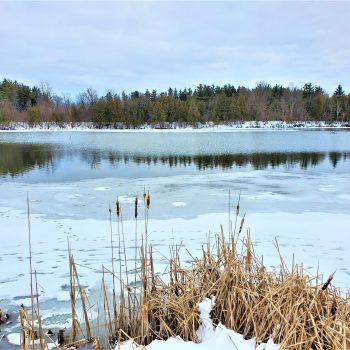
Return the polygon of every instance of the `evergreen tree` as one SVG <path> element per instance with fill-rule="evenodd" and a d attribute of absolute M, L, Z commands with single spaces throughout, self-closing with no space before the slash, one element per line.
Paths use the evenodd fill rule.
<path fill-rule="evenodd" d="M 339 117 L 343 114 L 345 101 L 345 92 L 342 87 L 341 85 L 338 85 L 333 95 L 334 107 L 336 119 L 336 121 L 339 121 Z"/>
<path fill-rule="evenodd" d="M 195 123 L 200 121 L 200 113 L 197 105 L 195 100 L 193 99 L 191 99 L 189 103 L 189 105 L 187 117 L 187 122 L 192 125 L 196 124 Z"/>
<path fill-rule="evenodd" d="M 310 83 L 308 83 L 304 85 L 303 90 L 303 98 L 306 99 L 310 97 L 314 94 L 314 88 L 312 84 Z"/>
<path fill-rule="evenodd" d="M 335 91 L 334 92 L 334 96 L 339 97 L 341 97 L 345 95 L 345 91 L 343 89 L 341 85 L 338 85 Z"/>
<path fill-rule="evenodd" d="M 239 114 L 239 119 L 241 120 L 245 120 L 248 116 L 248 107 L 246 98 L 243 94 L 239 94 L 237 99 L 237 103 Z"/>
<path fill-rule="evenodd" d="M 150 98 L 152 102 L 155 102 L 157 98 L 157 94 L 155 90 L 152 90 L 151 97 Z"/>

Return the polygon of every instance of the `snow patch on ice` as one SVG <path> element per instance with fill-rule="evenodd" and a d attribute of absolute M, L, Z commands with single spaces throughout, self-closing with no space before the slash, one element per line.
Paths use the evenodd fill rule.
<path fill-rule="evenodd" d="M 20 333 L 11 333 L 6 336 L 8 340 L 9 343 L 11 344 L 20 346 Z"/>
<path fill-rule="evenodd" d="M 21 337 L 20 333 L 11 333 L 6 336 L 8 340 L 9 343 L 16 346 L 20 346 L 21 344 Z M 47 343 L 47 346 L 49 350 L 56 348 L 58 348 L 59 345 L 56 343 Z M 37 345 L 41 344 L 39 339 L 36 340 L 34 340 L 34 344 Z"/>
<path fill-rule="evenodd" d="M 95 186 L 94 191 L 107 191 L 111 189 L 110 187 L 96 187 Z"/>
<path fill-rule="evenodd" d="M 178 201 L 180 202 L 173 202 L 172 205 L 176 207 L 182 207 L 187 206 L 187 203 L 185 202 Z"/>

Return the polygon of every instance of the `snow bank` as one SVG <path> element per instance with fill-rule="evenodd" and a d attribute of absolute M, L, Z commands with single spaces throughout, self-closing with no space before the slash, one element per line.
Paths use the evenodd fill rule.
<path fill-rule="evenodd" d="M 195 343 L 191 341 L 186 342 L 179 337 L 172 337 L 165 341 L 159 340 L 154 341 L 145 348 L 148 350 L 210 350 L 214 349 L 219 350 L 230 350 L 234 349 L 239 350 L 278 350 L 278 345 L 275 344 L 271 338 L 267 343 L 263 343 L 257 346 L 255 339 L 245 340 L 242 335 L 231 330 L 220 324 L 215 327 L 210 317 L 211 310 L 215 302 L 215 297 L 210 298 L 205 298 L 198 306 L 200 321 L 200 325 L 197 332 L 199 343 Z M 120 344 L 120 350 L 135 350 L 135 343 L 128 341 Z M 118 345 L 116 345 L 115 350 L 119 350 Z"/>
<path fill-rule="evenodd" d="M 224 132 L 236 130 L 250 129 L 289 129 L 312 128 L 346 128 L 350 126 L 349 123 L 345 124 L 340 122 L 335 122 L 328 124 L 322 121 L 296 121 L 292 122 L 278 121 L 245 121 L 241 122 L 235 122 L 224 124 L 214 125 L 211 121 L 203 124 L 198 123 L 196 127 L 179 125 L 175 123 L 169 123 L 168 128 L 162 128 L 158 125 L 153 126 L 147 124 L 139 126 L 133 130 L 125 126 L 119 129 L 109 128 L 96 129 L 92 123 L 81 123 L 77 124 L 73 123 L 65 123 L 60 125 L 45 122 L 33 127 L 26 123 L 12 123 L 5 129 L 3 131 L 11 132 L 18 131 L 24 132 L 29 131 L 68 131 L 111 132 L 167 132 L 171 131 L 182 132 L 194 132 L 192 131 L 201 132 L 216 132 L 220 131 Z"/>

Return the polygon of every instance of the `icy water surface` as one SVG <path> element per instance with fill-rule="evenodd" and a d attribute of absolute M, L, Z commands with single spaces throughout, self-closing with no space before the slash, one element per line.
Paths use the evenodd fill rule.
<path fill-rule="evenodd" d="M 233 203 L 241 193 L 241 208 L 246 214 L 246 221 L 251 230 L 257 253 L 264 255 L 264 260 L 271 269 L 279 262 L 272 242 L 276 236 L 286 260 L 290 262 L 293 254 L 313 273 L 318 269 L 326 275 L 336 270 L 335 283 L 345 290 L 350 288 L 349 246 L 350 206 L 350 132 L 338 129 L 336 133 L 327 130 L 277 131 L 243 131 L 213 133 L 151 132 L 50 132 L 0 133 L 0 306 L 14 312 L 21 303 L 28 304 L 29 289 L 26 196 L 30 197 L 33 250 L 33 264 L 38 273 L 45 326 L 69 324 L 67 236 L 71 242 L 76 261 L 81 264 L 81 282 L 93 293 L 99 286 L 101 264 L 110 265 L 108 207 L 114 205 L 117 196 L 122 204 L 128 251 L 132 262 L 134 247 L 133 201 L 136 194 L 141 195 L 144 188 L 151 193 L 150 228 L 150 239 L 158 253 L 157 268 L 163 272 L 167 262 L 165 258 L 170 243 L 179 242 L 195 255 L 206 238 L 206 234 L 218 232 L 220 223 L 228 227 L 228 193 L 230 189 Z M 144 211 L 140 210 L 141 228 Z M 116 233 L 116 224 L 113 216 L 113 229 Z M 9 326 L 7 331 L 17 330 Z"/>

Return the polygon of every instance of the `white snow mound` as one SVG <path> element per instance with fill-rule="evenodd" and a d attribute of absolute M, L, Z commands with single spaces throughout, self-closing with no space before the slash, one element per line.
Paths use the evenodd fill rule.
<path fill-rule="evenodd" d="M 210 313 L 215 303 L 215 297 L 210 298 L 205 298 L 202 302 L 198 304 L 198 308 L 200 315 L 200 325 L 197 332 L 199 343 L 195 343 L 191 341 L 185 341 L 178 337 L 172 337 L 165 341 L 159 340 L 155 340 L 145 348 L 148 350 L 207 350 L 260 350 L 278 350 L 278 345 L 274 344 L 273 340 L 271 339 L 266 343 L 261 344 L 257 346 L 255 339 L 245 340 L 242 335 L 231 330 L 220 324 L 215 327 L 210 317 Z M 135 344 L 130 341 L 128 341 L 121 344 L 120 349 L 123 350 L 136 350 Z M 116 350 L 118 349 L 118 344 L 115 349 Z"/>

